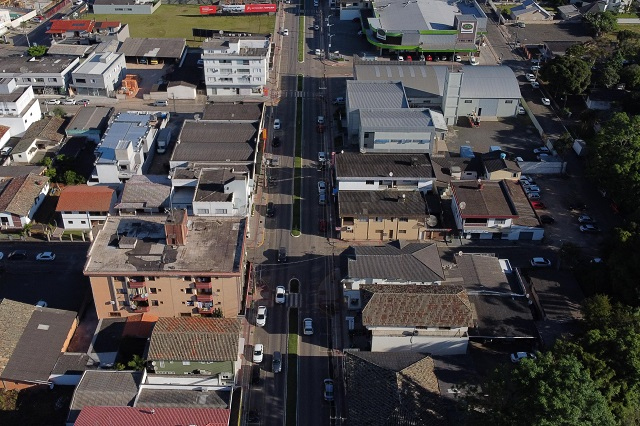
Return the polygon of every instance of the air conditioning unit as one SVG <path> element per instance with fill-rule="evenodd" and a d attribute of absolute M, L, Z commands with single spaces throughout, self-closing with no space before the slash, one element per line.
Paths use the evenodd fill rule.
<path fill-rule="evenodd" d="M 353 227 L 351 226 L 347 226 L 346 229 L 348 231 L 353 231 Z"/>

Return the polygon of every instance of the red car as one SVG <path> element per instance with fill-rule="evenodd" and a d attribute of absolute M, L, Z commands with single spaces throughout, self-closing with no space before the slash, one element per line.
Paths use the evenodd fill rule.
<path fill-rule="evenodd" d="M 534 209 L 546 209 L 546 207 L 544 203 L 539 201 L 531 201 L 531 204 Z"/>

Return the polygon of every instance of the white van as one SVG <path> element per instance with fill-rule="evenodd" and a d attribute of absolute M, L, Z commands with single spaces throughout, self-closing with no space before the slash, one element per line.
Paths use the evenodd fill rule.
<path fill-rule="evenodd" d="M 156 100 L 153 104 L 153 106 L 160 107 L 167 107 L 168 105 L 168 101 L 166 100 Z"/>

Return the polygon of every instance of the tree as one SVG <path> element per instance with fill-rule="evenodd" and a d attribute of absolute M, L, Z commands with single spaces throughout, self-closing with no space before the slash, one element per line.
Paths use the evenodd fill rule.
<path fill-rule="evenodd" d="M 597 38 L 603 33 L 608 33 L 612 32 L 617 29 L 617 17 L 615 12 L 609 11 L 604 12 L 590 13 L 584 16 L 584 20 L 590 24 L 595 34 Z"/>
<path fill-rule="evenodd" d="M 573 139 L 569 133 L 567 132 L 553 142 L 553 146 L 555 151 L 562 155 L 567 152 L 571 148 L 573 143 Z M 563 249 L 570 243 L 565 243 L 562 248 Z"/>
<path fill-rule="evenodd" d="M 127 366 L 136 371 L 143 371 L 146 367 L 146 363 L 147 361 L 137 354 L 134 354 L 132 359 L 127 363 Z"/>
<path fill-rule="evenodd" d="M 622 69 L 620 76 L 621 81 L 625 83 L 627 89 L 636 89 L 640 88 L 640 65 L 632 64 Z"/>
<path fill-rule="evenodd" d="M 496 426 L 521 424 L 525 425 L 547 426 L 564 425 L 568 426 L 601 425 L 615 425 L 616 421 L 606 401 L 587 371 L 574 355 L 555 354 L 549 352 L 544 354 L 537 353 L 537 360 L 523 359 L 514 370 L 509 371 L 509 367 L 505 366 L 486 384 L 482 386 L 482 393 L 473 394 L 465 400 L 474 411 L 471 415 L 483 417 L 479 424 L 492 424 Z M 489 395 L 482 398 L 481 394 Z"/>
<path fill-rule="evenodd" d="M 86 180 L 81 176 L 76 173 L 75 171 L 71 170 L 66 170 L 63 175 L 63 182 L 67 185 L 83 184 Z"/>
<path fill-rule="evenodd" d="M 591 78 L 591 67 L 587 62 L 579 58 L 572 56 L 561 56 L 553 59 L 541 69 L 541 74 L 544 80 L 548 82 L 552 92 L 563 95 L 570 94 L 581 94 L 586 88 L 590 82 Z"/>
<path fill-rule="evenodd" d="M 34 57 L 40 57 L 46 54 L 46 53 L 48 49 L 46 46 L 32 46 L 27 49 L 27 53 L 31 56 Z"/>
<path fill-rule="evenodd" d="M 610 64 L 606 64 L 600 71 L 598 75 L 597 83 L 607 88 L 611 88 L 617 84 L 620 80 L 620 75 L 618 69 L 614 65 Z"/>
<path fill-rule="evenodd" d="M 60 117 L 65 117 L 66 113 L 64 109 L 58 106 L 56 106 L 52 111 L 53 114 Z"/>

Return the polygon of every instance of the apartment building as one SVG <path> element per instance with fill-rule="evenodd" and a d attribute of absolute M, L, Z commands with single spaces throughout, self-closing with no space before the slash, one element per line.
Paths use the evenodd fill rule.
<path fill-rule="evenodd" d="M 210 39 L 202 44 L 203 52 L 202 57 L 204 69 L 204 76 L 208 97 L 237 95 L 250 96 L 259 96 L 266 95 L 263 90 L 268 78 L 269 60 L 271 46 L 269 41 L 266 37 L 249 36 L 245 37 L 223 37 Z"/>
<path fill-rule="evenodd" d="M 72 73 L 72 89 L 74 89 L 77 95 L 100 96 L 113 97 L 126 71 L 125 55 L 111 52 L 94 52 L 76 69 Z"/>
<path fill-rule="evenodd" d="M 22 136 L 30 126 L 41 118 L 41 110 L 38 102 L 34 95 L 33 87 L 29 86 L 19 86 L 16 78 L 0 78 L 0 125 L 7 126 L 10 130 L 9 132 L 10 136 Z"/>
<path fill-rule="evenodd" d="M 14 56 L 2 58 L 2 67 L 0 67 L 0 78 L 15 78 L 18 85 L 31 85 L 35 94 L 66 94 L 69 83 L 71 79 L 71 71 L 79 64 L 79 58 L 75 57 L 59 55 L 49 55 L 51 56 L 33 57 Z"/>
<path fill-rule="evenodd" d="M 83 273 L 89 277 L 97 312 L 98 318 L 123 317 L 148 312 L 161 317 L 211 316 L 230 318 L 236 317 L 240 311 L 245 277 L 244 246 L 245 220 L 238 218 L 215 218 L 189 217 L 186 210 L 172 210 L 166 215 L 157 215 L 126 217 L 108 217 L 103 228 L 92 243 Z"/>

